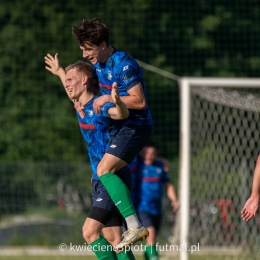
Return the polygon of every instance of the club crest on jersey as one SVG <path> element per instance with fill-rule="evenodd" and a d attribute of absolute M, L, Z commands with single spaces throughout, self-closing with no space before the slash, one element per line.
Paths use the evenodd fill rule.
<path fill-rule="evenodd" d="M 92 110 L 88 110 L 88 114 L 91 118 L 93 115 L 93 111 Z"/>
<path fill-rule="evenodd" d="M 123 67 L 123 71 L 127 70 L 129 67 L 129 65 Z"/>
<path fill-rule="evenodd" d="M 161 168 L 157 168 L 156 170 L 158 174 L 161 174 L 162 173 L 162 169 Z"/>
<path fill-rule="evenodd" d="M 110 81 L 112 79 L 112 75 L 111 71 L 108 71 L 107 77 Z"/>

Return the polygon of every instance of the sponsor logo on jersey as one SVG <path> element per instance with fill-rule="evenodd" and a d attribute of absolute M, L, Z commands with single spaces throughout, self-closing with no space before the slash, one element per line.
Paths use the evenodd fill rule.
<path fill-rule="evenodd" d="M 99 87 L 101 87 L 102 89 L 102 87 L 107 89 L 112 90 L 112 86 L 107 85 L 100 82 L 99 83 Z"/>
<path fill-rule="evenodd" d="M 80 128 L 94 130 L 96 129 L 94 124 L 87 124 L 80 122 L 79 121 Z"/>
<path fill-rule="evenodd" d="M 122 202 L 120 201 L 118 201 L 115 205 L 117 206 L 118 205 Z"/>
<path fill-rule="evenodd" d="M 100 69 L 96 69 L 97 72 L 101 72 L 101 70 Z"/>
<path fill-rule="evenodd" d="M 116 145 L 112 145 L 109 147 L 113 148 L 116 148 Z"/>
<path fill-rule="evenodd" d="M 99 198 L 95 200 L 99 202 L 103 200 L 102 198 Z"/>

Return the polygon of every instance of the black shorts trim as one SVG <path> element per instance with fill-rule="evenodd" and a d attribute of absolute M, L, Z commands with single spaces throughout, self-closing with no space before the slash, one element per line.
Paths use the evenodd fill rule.
<path fill-rule="evenodd" d="M 91 218 L 101 223 L 106 227 L 122 226 L 123 224 L 123 219 L 122 215 L 116 213 L 102 208 L 92 206 L 90 211 L 88 215 L 88 218 Z"/>

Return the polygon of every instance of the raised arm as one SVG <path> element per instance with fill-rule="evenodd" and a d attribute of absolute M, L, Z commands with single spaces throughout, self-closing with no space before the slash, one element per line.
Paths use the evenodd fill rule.
<path fill-rule="evenodd" d="M 60 65 L 58 57 L 58 53 L 56 53 L 54 57 L 52 55 L 48 54 L 44 57 L 45 61 L 45 63 L 49 66 L 45 66 L 45 68 L 53 74 L 59 77 L 62 82 L 63 85 L 66 91 L 65 84 L 65 72 L 63 68 Z"/>
<path fill-rule="evenodd" d="M 70 99 L 69 95 L 68 91 L 65 86 L 65 72 L 63 68 L 60 65 L 58 57 L 58 53 L 56 53 L 54 57 L 52 55 L 48 54 L 44 57 L 45 61 L 45 63 L 49 66 L 45 66 L 45 68 L 53 74 L 59 77 L 68 96 Z M 75 100 L 69 99 L 74 103 L 75 110 L 76 109 L 82 118 L 84 118 L 85 115 L 83 111 L 84 108 L 82 104 L 81 104 Z"/>
<path fill-rule="evenodd" d="M 111 107 L 108 111 L 109 114 L 111 118 L 116 120 L 125 119 L 128 117 L 129 113 L 129 112 L 125 104 L 120 98 L 118 90 L 118 87 L 116 83 L 113 83 L 111 94 L 111 101 L 116 105 L 115 107 Z"/>
<path fill-rule="evenodd" d="M 243 220 L 248 221 L 254 217 L 259 207 L 260 187 L 260 155 L 259 155 L 257 160 L 254 172 L 254 176 L 253 179 L 251 196 L 250 197 L 246 202 L 242 210 L 241 211 L 241 216 Z"/>

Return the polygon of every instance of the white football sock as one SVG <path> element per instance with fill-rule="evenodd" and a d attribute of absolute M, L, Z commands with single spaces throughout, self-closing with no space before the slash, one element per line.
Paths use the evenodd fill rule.
<path fill-rule="evenodd" d="M 131 215 L 125 218 L 125 220 L 127 224 L 127 228 L 136 229 L 141 228 L 142 226 L 142 225 L 139 220 L 136 214 L 132 215 Z"/>

